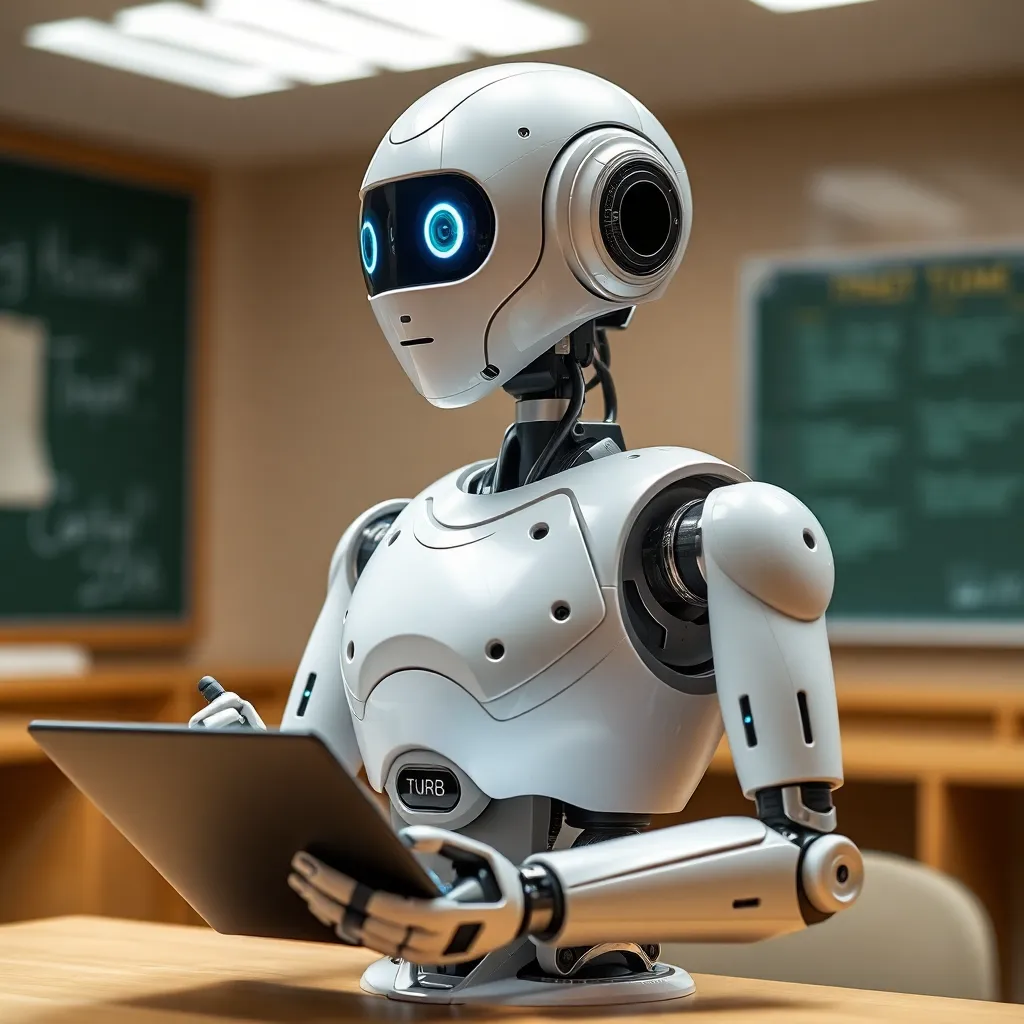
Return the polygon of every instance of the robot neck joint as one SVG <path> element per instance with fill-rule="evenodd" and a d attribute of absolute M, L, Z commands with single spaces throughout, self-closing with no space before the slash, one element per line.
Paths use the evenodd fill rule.
<path fill-rule="evenodd" d="M 566 398 L 519 398 L 516 403 L 515 420 L 517 424 L 534 423 L 542 422 L 547 423 L 556 423 L 565 415 L 570 401 Z"/>

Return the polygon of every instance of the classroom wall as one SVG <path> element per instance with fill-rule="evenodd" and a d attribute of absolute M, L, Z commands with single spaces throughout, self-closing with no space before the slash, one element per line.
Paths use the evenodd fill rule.
<path fill-rule="evenodd" d="M 366 156 L 306 166 L 222 173 L 216 186 L 214 291 L 208 440 L 207 625 L 195 657 L 206 664 L 295 663 L 319 608 L 331 551 L 349 519 L 383 498 L 411 495 L 450 468 L 494 454 L 513 406 L 502 393 L 466 410 L 436 411 L 414 393 L 377 329 L 365 299 L 355 247 L 356 195 Z M 1019 130 L 1024 80 L 817 104 L 763 108 L 665 120 L 690 170 L 696 210 L 688 257 L 665 299 L 640 310 L 613 352 L 621 418 L 631 447 L 669 443 L 702 448 L 730 460 L 741 460 L 737 291 L 740 262 L 750 254 L 823 245 L 1024 237 L 1024 135 Z M 835 651 L 838 680 L 903 676 L 975 680 L 1024 676 L 1024 656 L 1009 652 Z"/>

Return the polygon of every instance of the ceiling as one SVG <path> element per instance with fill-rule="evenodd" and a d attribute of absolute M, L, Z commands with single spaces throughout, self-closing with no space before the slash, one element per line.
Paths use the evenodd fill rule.
<path fill-rule="evenodd" d="M 800 97 L 847 94 L 901 85 L 1024 74 L 1024 0 L 884 0 L 800 14 L 775 15 L 745 0 L 541 0 L 547 6 L 569 13 L 589 25 L 591 39 L 583 46 L 533 57 L 585 68 L 625 86 L 659 114 Z M 470 65 L 399 74 L 240 99 L 222 98 L 23 47 L 24 30 L 33 23 L 79 16 L 107 18 L 132 0 L 0 0 L 0 119 L 218 164 L 275 162 L 371 148 L 402 109 L 423 92 Z"/>

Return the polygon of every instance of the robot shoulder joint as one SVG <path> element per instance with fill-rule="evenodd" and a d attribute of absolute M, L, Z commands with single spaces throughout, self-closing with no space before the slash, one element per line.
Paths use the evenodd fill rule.
<path fill-rule="evenodd" d="M 342 573 L 349 590 L 353 587 L 370 557 L 404 508 L 409 504 L 409 499 L 393 499 L 374 506 L 363 513 L 352 522 L 339 541 L 332 556 L 328 579 L 328 589 L 332 588 Z"/>
<path fill-rule="evenodd" d="M 700 521 L 701 547 L 710 589 L 716 568 L 742 589 L 774 609 L 799 620 L 813 621 L 823 614 L 831 598 L 834 582 L 834 565 L 830 545 L 821 524 L 804 504 L 788 492 L 767 483 L 747 482 L 716 489 L 705 501 Z"/>

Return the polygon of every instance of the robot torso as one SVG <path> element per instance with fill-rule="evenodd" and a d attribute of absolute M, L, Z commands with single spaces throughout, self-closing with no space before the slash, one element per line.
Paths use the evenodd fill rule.
<path fill-rule="evenodd" d="M 665 447 L 615 454 L 527 486 L 493 494 L 472 494 L 468 484 L 487 464 L 465 467 L 437 481 L 404 507 L 358 578 L 344 621 L 341 640 L 342 675 L 359 746 L 371 786 L 393 793 L 396 770 L 410 763 L 448 764 L 477 795 L 497 799 L 541 795 L 589 810 L 628 813 L 666 813 L 682 809 L 705 769 L 722 735 L 706 618 L 683 622 L 662 610 L 648 591 L 641 568 L 648 521 L 668 507 L 705 496 L 712 488 L 747 479 L 735 468 L 697 451 Z"/>

